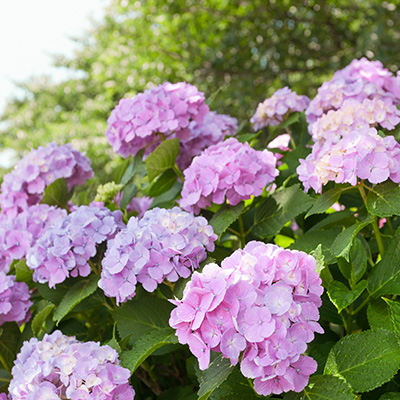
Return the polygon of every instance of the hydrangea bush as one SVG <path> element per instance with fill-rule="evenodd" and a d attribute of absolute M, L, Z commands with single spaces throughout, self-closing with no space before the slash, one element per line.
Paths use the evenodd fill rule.
<path fill-rule="evenodd" d="M 240 399 L 327 400 L 387 400 L 400 398 L 400 301 L 400 146 L 397 140 L 400 124 L 400 77 L 392 74 L 379 62 L 355 60 L 322 85 L 313 100 L 283 87 L 262 102 L 248 122 L 210 110 L 205 95 L 190 83 L 166 83 L 120 101 L 110 115 L 106 135 L 115 152 L 122 156 L 116 165 L 113 181 L 101 183 L 95 197 L 82 187 L 78 196 L 73 189 L 93 176 L 88 158 L 68 145 L 50 144 L 31 151 L 2 180 L 0 198 L 0 400 L 78 400 L 95 399 L 126 400 L 139 399 L 226 400 Z M 255 132 L 237 128 L 249 122 Z"/>

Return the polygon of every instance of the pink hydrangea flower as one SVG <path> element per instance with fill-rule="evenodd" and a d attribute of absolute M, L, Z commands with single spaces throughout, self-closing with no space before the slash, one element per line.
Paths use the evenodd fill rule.
<path fill-rule="evenodd" d="M 309 376 L 316 371 L 317 365 L 313 358 L 301 355 L 307 350 L 307 343 L 313 340 L 315 332 L 324 333 L 318 322 L 319 317 L 318 308 L 321 304 L 320 297 L 323 291 L 320 278 L 317 272 L 315 259 L 303 252 L 286 250 L 274 245 L 254 241 L 247 244 L 243 250 L 238 250 L 222 262 L 221 267 L 215 264 L 207 264 L 201 273 L 195 272 L 185 287 L 182 300 L 175 299 L 171 301 L 176 307 L 171 313 L 169 324 L 175 329 L 180 344 L 189 344 L 189 350 L 198 358 L 200 370 L 206 369 L 210 363 L 210 351 L 220 352 L 224 357 L 229 358 L 233 365 L 237 363 L 241 355 L 241 371 L 246 377 L 254 379 L 254 389 L 262 395 L 278 394 L 292 390 L 299 392 L 307 385 Z"/>
<path fill-rule="evenodd" d="M 268 98 L 259 104 L 255 113 L 250 120 L 253 125 L 254 130 L 256 131 L 267 126 L 272 126 L 281 124 L 287 117 L 291 113 L 296 111 L 301 112 L 305 110 L 309 104 L 310 100 L 307 96 L 299 95 L 287 87 L 279 89 L 269 98 Z"/>
<path fill-rule="evenodd" d="M 89 342 L 83 343 L 78 341 L 73 337 L 64 336 L 60 331 L 55 331 L 50 335 L 46 334 L 40 342 L 36 337 L 24 343 L 17 357 L 11 372 L 12 376 L 9 387 L 9 394 L 10 400 L 52 400 L 65 399 L 78 400 L 93 399 L 100 400 L 111 400 L 116 399 L 133 400 L 135 395 L 133 388 L 129 385 L 130 371 L 120 366 L 117 351 L 106 345 L 102 346 L 95 342 Z"/>
<path fill-rule="evenodd" d="M 247 142 L 243 144 L 233 137 L 225 141 L 206 149 L 198 156 L 194 158 L 190 166 L 183 172 L 185 177 L 180 205 L 185 210 L 199 213 L 201 208 L 206 208 L 213 203 L 222 205 L 226 200 L 232 205 L 237 205 L 240 201 L 248 199 L 252 196 L 259 196 L 267 185 L 272 182 L 279 173 L 276 167 L 276 156 L 267 150 L 257 151 L 251 148 Z"/>
<path fill-rule="evenodd" d="M 122 99 L 112 112 L 108 120 L 108 129 L 106 133 L 106 137 L 116 153 L 120 154 L 124 157 L 135 154 L 144 147 L 148 155 L 161 141 L 161 134 L 165 137 L 176 137 L 183 139 L 189 137 L 190 133 L 189 125 L 191 120 L 201 122 L 205 115 L 209 110 L 205 102 L 204 94 L 198 90 L 195 86 L 182 82 L 174 84 L 167 82 L 128 99 Z"/>

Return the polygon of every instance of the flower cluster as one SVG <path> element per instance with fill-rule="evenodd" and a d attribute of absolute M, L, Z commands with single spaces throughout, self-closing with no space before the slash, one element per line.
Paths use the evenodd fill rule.
<path fill-rule="evenodd" d="M 45 233 L 27 253 L 27 266 L 34 271 L 32 280 L 42 283 L 47 282 L 52 289 L 57 284 L 62 282 L 69 276 L 89 276 L 91 268 L 88 262 L 96 253 L 96 245 L 113 238 L 123 225 L 121 221 L 122 215 L 120 211 L 112 212 L 106 208 L 81 206 L 64 218 L 61 223 L 46 231 Z"/>
<path fill-rule="evenodd" d="M 120 366 L 117 352 L 109 346 L 102 346 L 95 342 L 81 343 L 74 338 L 63 335 L 60 331 L 56 331 L 50 335 L 46 335 L 40 342 L 36 337 L 24 343 L 12 369 L 12 379 L 9 386 L 9 394 L 10 400 L 36 400 L 40 399 L 57 400 L 61 399 L 82 400 L 111 400 L 116 399 L 133 400 L 135 393 L 133 389 L 129 384 L 130 371 Z"/>
<path fill-rule="evenodd" d="M 54 181 L 60 178 L 66 178 L 69 189 L 77 185 L 81 185 L 88 179 L 94 176 L 89 159 L 78 151 L 74 150 L 70 144 L 60 146 L 53 142 L 44 147 L 40 147 L 33 150 L 19 162 L 9 174 L 5 175 L 1 186 L 0 205 L 2 211 L 14 216 L 26 208 L 27 206 L 36 204 L 40 201 L 45 188 Z"/>
<path fill-rule="evenodd" d="M 201 123 L 194 121 L 189 124 L 190 134 L 189 138 L 181 141 L 181 150 L 177 160 L 178 166 L 182 169 L 187 168 L 193 158 L 201 153 L 205 148 L 223 141 L 226 136 L 232 136 L 236 134 L 238 127 L 238 123 L 237 119 L 228 115 L 220 114 L 211 111 L 205 115 L 204 119 Z"/>
<path fill-rule="evenodd" d="M 352 100 L 346 100 L 338 110 L 330 110 L 320 118 L 312 125 L 311 132 L 314 141 L 324 142 L 327 139 L 333 142 L 336 142 L 353 130 L 376 126 L 378 124 L 390 130 L 394 128 L 400 121 L 400 112 L 394 104 L 387 99 L 375 98 L 371 100 L 365 98 L 363 102 Z"/>
<path fill-rule="evenodd" d="M 267 126 L 272 126 L 281 124 L 291 112 L 303 112 L 308 106 L 310 101 L 307 96 L 299 95 L 291 90 L 287 87 L 279 89 L 269 98 L 268 98 L 258 105 L 255 113 L 250 120 L 253 125 L 254 130 L 256 131 Z"/>
<path fill-rule="evenodd" d="M 316 271 L 316 262 L 314 258 L 302 252 L 285 250 L 275 245 L 254 241 L 247 244 L 243 250 L 238 250 L 222 262 L 221 268 L 215 264 L 207 264 L 201 273 L 194 273 L 190 282 L 186 285 L 182 300 L 172 300 L 177 307 L 172 311 L 169 323 L 175 329 L 180 343 L 189 345 L 189 349 L 198 358 L 200 370 L 206 369 L 210 361 L 210 350 L 220 352 L 235 365 L 238 361 L 242 350 L 241 369 L 244 376 L 255 379 L 254 388 L 261 395 L 277 394 L 291 390 L 299 392 L 306 386 L 310 374 L 316 371 L 317 366 L 315 361 L 309 357 L 301 355 L 307 350 L 307 344 L 314 339 L 314 332 L 323 333 L 322 327 L 316 322 L 319 318 L 318 308 L 321 304 L 320 297 L 323 291 L 319 275 Z"/>
<path fill-rule="evenodd" d="M 152 88 L 129 99 L 121 99 L 118 106 L 113 110 L 108 120 L 108 128 L 106 135 L 115 152 L 123 156 L 134 155 L 141 149 L 146 148 L 146 154 L 150 153 L 161 139 L 160 134 L 171 137 L 187 138 L 190 133 L 189 124 L 191 120 L 201 122 L 204 116 L 209 110 L 205 102 L 204 94 L 194 86 L 183 82 L 172 84 L 167 82 L 157 87 Z"/>
<path fill-rule="evenodd" d="M 253 196 L 259 196 L 267 184 L 271 183 L 279 173 L 276 167 L 276 157 L 269 150 L 257 151 L 251 148 L 247 142 L 243 144 L 233 137 L 225 141 L 205 149 L 200 155 L 194 158 L 190 166 L 184 171 L 185 181 L 182 189 L 180 206 L 187 211 L 199 212 L 201 208 L 205 208 L 213 203 L 218 204 L 224 203 L 226 199 L 232 205 L 237 205 L 240 201 L 249 199 Z"/>
<path fill-rule="evenodd" d="M 172 282 L 176 281 L 180 277 L 188 278 L 193 270 L 199 267 L 199 263 L 206 258 L 206 250 L 214 251 L 214 242 L 217 238 L 212 228 L 204 217 L 195 217 L 191 214 L 183 211 L 177 207 L 170 209 L 155 208 L 146 212 L 140 220 L 134 217 L 129 220 L 127 228 L 118 233 L 114 239 L 110 240 L 102 263 L 103 267 L 100 280 L 98 284 L 104 291 L 107 296 L 116 298 L 117 303 L 124 302 L 134 297 L 137 280 L 141 283 L 145 290 L 152 292 L 165 278 Z"/>
<path fill-rule="evenodd" d="M 390 178 L 393 182 L 400 183 L 400 146 L 392 136 L 381 137 L 375 128 L 366 127 L 351 131 L 341 140 L 334 142 L 328 140 L 322 145 L 314 144 L 312 152 L 305 160 L 301 159 L 297 172 L 307 191 L 311 188 L 320 193 L 324 184 L 331 180 L 337 183 L 349 183 L 353 186 L 357 184 L 357 178 L 365 179 L 374 184 L 383 182 Z"/>
<path fill-rule="evenodd" d="M 391 72 L 384 68 L 381 62 L 377 61 L 370 61 L 365 58 L 358 60 L 354 60 L 345 68 L 336 72 L 330 81 L 324 82 L 318 90 L 318 94 L 310 103 L 306 111 L 307 120 L 311 128 L 315 121 L 328 111 L 332 109 L 339 109 L 345 100 L 352 99 L 361 102 L 367 99 L 372 99 L 376 98 L 385 99 L 385 105 L 391 103 L 395 105 L 399 104 L 400 100 L 400 78 L 394 76 Z"/>
<path fill-rule="evenodd" d="M 23 282 L 15 282 L 15 276 L 7 275 L 2 271 L 0 271 L 0 327 L 4 322 L 11 321 L 15 321 L 20 325 L 29 320 L 31 316 L 29 308 L 33 304 L 30 300 L 30 293 L 27 284 Z"/>
<path fill-rule="evenodd" d="M 38 204 L 27 208 L 13 218 L 8 217 L 7 214 L 0 214 L 0 252 L 2 257 L 10 262 L 13 260 L 18 260 L 25 257 L 30 248 L 35 245 L 37 240 L 48 230 L 59 224 L 67 215 L 66 211 L 55 207 L 44 204 Z M 8 272 L 8 263 L 4 263 L 5 271 Z M 4 269 L 0 265 L 0 270 Z"/>

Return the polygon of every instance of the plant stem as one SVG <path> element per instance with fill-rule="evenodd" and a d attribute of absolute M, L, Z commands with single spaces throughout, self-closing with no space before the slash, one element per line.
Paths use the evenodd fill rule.
<path fill-rule="evenodd" d="M 182 180 L 182 184 L 183 183 L 185 179 L 183 174 L 182 171 L 181 171 L 175 161 L 173 168 L 173 169 L 178 176 Z"/>
<path fill-rule="evenodd" d="M 286 131 L 288 135 L 289 133 L 290 139 L 290 141 L 294 151 L 295 148 L 296 150 L 296 145 L 291 132 L 289 128 L 290 127 L 286 127 Z"/>
<path fill-rule="evenodd" d="M 369 302 L 370 296 L 368 295 L 361 304 L 361 305 L 357 307 L 354 311 L 351 311 L 351 314 L 354 315 L 356 314 Z"/>
<path fill-rule="evenodd" d="M 238 223 L 239 221 L 240 235 L 240 239 L 242 248 L 244 248 L 246 244 L 246 238 L 245 240 L 246 234 L 244 230 L 244 226 L 242 217 L 240 214 L 239 218 Z"/>

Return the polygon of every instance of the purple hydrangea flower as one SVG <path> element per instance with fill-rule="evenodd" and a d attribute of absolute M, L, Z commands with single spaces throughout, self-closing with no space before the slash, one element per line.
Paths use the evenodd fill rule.
<path fill-rule="evenodd" d="M 279 89 L 269 98 L 268 98 L 261 103 L 260 102 L 255 113 L 250 120 L 253 125 L 254 130 L 256 131 L 267 126 L 272 126 L 281 124 L 287 117 L 291 113 L 296 111 L 301 112 L 305 110 L 308 106 L 310 101 L 307 96 L 299 95 L 287 87 L 283 88 Z"/>
<path fill-rule="evenodd" d="M 9 387 L 9 400 L 65 399 L 78 400 L 94 399 L 99 400 L 111 400 L 116 399 L 133 400 L 135 395 L 133 388 L 129 385 L 130 371 L 120 366 L 117 352 L 107 345 L 103 346 L 95 342 L 89 342 L 83 343 L 78 341 L 73 337 L 64 336 L 60 331 L 55 331 L 51 335 L 45 334 L 41 341 L 35 338 L 25 342 L 16 358 L 12 371 L 12 377 Z"/>
<path fill-rule="evenodd" d="M 214 242 L 217 238 L 207 220 L 202 217 L 195 217 L 191 214 L 175 207 L 171 209 L 155 208 L 146 212 L 141 219 L 133 217 L 129 220 L 127 227 L 117 234 L 115 238 L 109 241 L 102 265 L 103 267 L 100 280 L 98 284 L 104 291 L 107 296 L 116 298 L 118 304 L 133 298 L 135 294 L 136 282 L 140 282 L 145 290 L 152 292 L 165 278 L 174 283 L 179 277 L 187 278 L 193 270 L 199 267 L 199 263 L 206 258 L 206 248 L 209 252 L 214 250 Z"/>
<path fill-rule="evenodd" d="M 31 315 L 29 308 L 33 304 L 30 300 L 30 293 L 27 284 L 23 282 L 15 282 L 15 276 L 11 275 L 7 275 L 2 271 L 0 271 L 0 327 L 4 322 L 11 321 L 15 321 L 20 325 L 30 319 Z"/>
<path fill-rule="evenodd" d="M 55 207 L 44 204 L 41 204 L 28 207 L 16 216 L 12 218 L 5 213 L 0 214 L 0 247 L 1 257 L 10 262 L 4 264 L 4 268 L 0 265 L 0 270 L 8 271 L 9 264 L 13 260 L 25 257 L 30 248 L 35 245 L 37 240 L 44 234 L 46 230 L 51 229 L 62 221 L 67 215 L 66 211 Z"/>
<path fill-rule="evenodd" d="M 182 82 L 174 84 L 167 82 L 128 99 L 122 99 L 112 112 L 108 120 L 108 128 L 106 135 L 115 152 L 123 156 L 134 155 L 141 149 L 145 148 L 148 155 L 161 141 L 161 134 L 165 137 L 177 137 L 183 140 L 190 135 L 189 124 L 191 120 L 201 122 L 205 115 L 209 110 L 205 102 L 204 94 L 198 90 L 195 86 Z"/>
<path fill-rule="evenodd" d="M 331 110 L 336 110 L 340 108 L 346 100 L 351 99 L 362 102 L 366 99 L 372 99 L 376 98 L 384 100 L 386 106 L 391 109 L 400 103 L 400 76 L 395 77 L 389 70 L 384 68 L 381 62 L 377 61 L 370 61 L 365 58 L 359 60 L 355 59 L 345 68 L 336 72 L 330 81 L 324 82 L 318 90 L 318 94 L 310 103 L 306 111 L 307 120 L 309 124 L 309 129 L 324 114 Z"/>
<path fill-rule="evenodd" d="M 70 144 L 60 146 L 53 142 L 44 147 L 40 146 L 39 148 L 33 150 L 18 163 L 10 173 L 5 175 L 1 186 L 0 205 L 2 212 L 9 214 L 13 217 L 31 205 L 34 205 L 40 202 L 44 189 L 51 183 L 60 178 L 66 178 L 69 189 L 82 184 L 88 179 L 93 177 L 93 172 L 88 158 L 78 151 L 74 150 Z"/>
<path fill-rule="evenodd" d="M 51 229 L 47 229 L 44 234 L 28 252 L 26 257 L 28 267 L 34 271 L 32 280 L 42 283 L 48 282 L 50 288 L 54 288 L 56 284 L 63 282 L 69 276 L 88 276 L 91 270 L 88 262 L 96 253 L 96 246 L 101 243 L 114 237 L 119 230 L 125 225 L 121 222 L 122 216 L 120 211 L 112 212 L 106 208 L 80 206 Z"/>
<path fill-rule="evenodd" d="M 241 201 L 261 194 L 266 185 L 272 182 L 279 172 L 276 168 L 276 157 L 269 150 L 257 151 L 251 148 L 247 142 L 243 144 L 233 137 L 225 141 L 206 149 L 198 156 L 194 158 L 190 166 L 183 172 L 185 177 L 180 205 L 185 210 L 199 213 L 201 208 L 206 208 L 213 203 L 222 204 L 226 200 L 232 205 L 236 205 Z"/>
<path fill-rule="evenodd" d="M 220 114 L 212 111 L 206 114 L 202 122 L 192 121 L 189 126 L 190 134 L 188 138 L 181 141 L 181 150 L 178 156 L 177 161 L 178 166 L 182 169 L 188 168 L 193 158 L 201 153 L 205 148 L 223 141 L 226 136 L 232 136 L 236 134 L 238 127 L 238 123 L 237 119 L 228 115 Z"/>
<path fill-rule="evenodd" d="M 307 385 L 309 376 L 316 371 L 317 365 L 312 358 L 301 355 L 307 350 L 307 343 L 313 340 L 315 332 L 324 333 L 318 322 L 319 317 L 318 308 L 321 304 L 320 297 L 323 291 L 320 278 L 317 272 L 315 259 L 303 252 L 286 250 L 275 245 L 254 241 L 247 244 L 243 250 L 238 250 L 222 262 L 221 267 L 215 264 L 207 264 L 201 273 L 195 272 L 185 287 L 182 300 L 171 300 L 177 307 L 172 311 L 169 323 L 175 329 L 180 344 L 188 344 L 191 352 L 198 358 L 200 369 L 206 369 L 209 364 L 211 350 L 222 353 L 233 365 L 237 363 L 242 352 L 241 371 L 246 377 L 254 379 L 254 388 L 259 394 L 266 395 L 273 393 L 278 394 L 292 390 L 299 392 Z"/>

